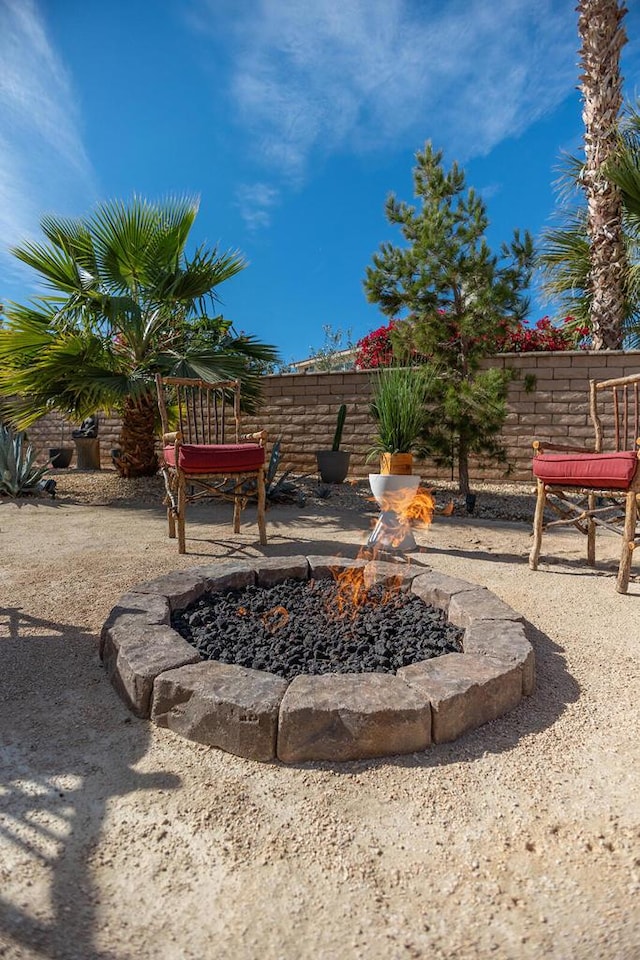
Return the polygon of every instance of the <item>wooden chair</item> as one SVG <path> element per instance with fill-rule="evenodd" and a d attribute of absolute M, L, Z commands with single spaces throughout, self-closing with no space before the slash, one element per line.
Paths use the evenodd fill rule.
<path fill-rule="evenodd" d="M 600 526 L 622 536 L 622 545 L 616 588 L 619 593 L 627 593 L 634 547 L 640 544 L 637 526 L 640 491 L 640 436 L 640 373 L 620 378 L 590 382 L 590 414 L 595 433 L 594 448 L 534 441 L 533 472 L 537 479 L 537 499 L 533 529 L 534 540 L 529 559 L 530 569 L 537 570 L 543 531 L 555 525 L 573 525 L 587 536 L 587 563 L 595 567 L 596 528 Z M 561 518 L 545 523 L 545 507 L 549 508 Z"/>
<path fill-rule="evenodd" d="M 156 376 L 156 381 L 162 430 L 162 446 L 161 469 L 165 482 L 169 537 L 174 538 L 177 530 L 179 553 L 185 554 L 185 515 L 187 503 L 207 498 L 221 498 L 234 503 L 233 520 L 234 533 L 239 533 L 241 512 L 250 496 L 257 495 L 258 524 L 260 543 L 266 545 L 265 504 L 265 449 L 267 433 L 263 431 L 240 437 L 240 382 L 236 380 L 212 383 L 197 379 Z M 168 397 L 177 415 L 178 430 L 171 430 L 167 405 Z"/>

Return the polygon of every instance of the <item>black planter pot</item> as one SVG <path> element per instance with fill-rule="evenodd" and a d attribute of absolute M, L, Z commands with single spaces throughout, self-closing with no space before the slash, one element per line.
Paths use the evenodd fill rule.
<path fill-rule="evenodd" d="M 69 467 L 73 454 L 73 448 L 61 448 L 49 448 L 49 458 L 53 468 L 60 469 Z"/>
<path fill-rule="evenodd" d="M 323 483 L 343 483 L 349 471 L 350 452 L 328 450 L 326 451 L 317 451 L 316 454 L 318 469 Z"/>

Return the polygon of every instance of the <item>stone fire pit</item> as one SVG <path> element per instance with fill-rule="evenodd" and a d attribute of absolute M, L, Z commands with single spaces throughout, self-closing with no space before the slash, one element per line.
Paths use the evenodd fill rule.
<path fill-rule="evenodd" d="M 535 682 L 534 655 L 519 614 L 486 589 L 414 565 L 346 560 L 338 557 L 300 556 L 241 562 L 225 561 L 183 570 L 137 586 L 121 597 L 103 626 L 99 653 L 116 688 L 133 713 L 191 739 L 251 759 L 292 763 L 311 760 L 340 761 L 422 751 L 433 744 L 450 741 L 516 707 L 522 696 L 532 694 Z M 171 614 L 187 607 L 202 595 L 253 585 L 268 586 L 288 578 L 301 579 L 330 577 L 332 569 L 362 565 L 367 585 L 401 576 L 423 601 L 446 611 L 450 623 L 464 629 L 463 653 L 448 654 L 398 669 L 397 673 L 301 675 L 290 681 L 262 671 L 200 659 L 198 652 L 171 627 Z"/>

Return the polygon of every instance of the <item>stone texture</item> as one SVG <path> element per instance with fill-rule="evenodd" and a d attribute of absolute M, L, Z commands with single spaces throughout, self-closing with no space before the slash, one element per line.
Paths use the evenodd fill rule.
<path fill-rule="evenodd" d="M 526 696 L 532 695 L 535 685 L 535 657 L 533 649 L 526 637 L 525 625 L 521 622 L 486 620 L 475 621 L 466 629 L 463 640 L 463 649 L 466 654 L 484 655 L 496 659 L 505 664 L 516 664 L 522 672 L 522 693 Z"/>
<path fill-rule="evenodd" d="M 479 620 L 521 621 L 522 617 L 516 611 L 490 591 L 484 588 L 476 587 L 475 589 L 455 594 L 451 599 L 448 610 L 448 619 L 456 626 L 464 628 Z"/>
<path fill-rule="evenodd" d="M 374 560 L 367 563 L 364 573 L 364 579 L 365 585 L 368 589 L 377 584 L 391 585 L 395 582 L 400 586 L 408 587 L 417 576 L 424 573 L 424 568 L 405 563 L 396 563 L 389 561 Z"/>
<path fill-rule="evenodd" d="M 154 681 L 151 720 L 189 739 L 225 750 L 238 756 L 266 762 L 275 758 L 279 706 L 289 682 L 270 673 L 211 661 L 206 661 L 163 672 Z"/>
<path fill-rule="evenodd" d="M 140 617 L 138 622 L 132 622 L 133 618 L 118 622 L 105 631 L 102 658 L 112 682 L 125 702 L 136 715 L 147 718 L 150 714 L 151 694 L 155 677 L 164 671 L 200 661 L 200 657 L 195 649 L 167 624 L 149 625 Z"/>
<path fill-rule="evenodd" d="M 331 760 L 338 761 L 401 754 L 424 750 L 431 742 L 429 702 L 417 689 L 413 689 L 395 676 L 387 674 L 299 676 L 291 681 L 281 703 L 278 736 L 277 755 L 282 762 L 292 763 L 313 760 Z"/>
<path fill-rule="evenodd" d="M 515 707 L 521 699 L 522 689 L 522 672 L 518 666 L 504 664 L 490 658 L 478 655 L 458 654 L 449 654 L 400 669 L 397 676 L 430 700 L 432 715 L 432 733 L 434 744 L 455 740 L 462 734 L 500 716 Z"/>
<path fill-rule="evenodd" d="M 474 585 L 468 582 L 433 571 L 421 574 L 414 579 L 410 589 L 426 603 L 448 612 L 451 598 L 460 593 L 476 589 Z"/>
<path fill-rule="evenodd" d="M 279 557 L 261 558 L 254 563 L 258 585 L 267 587 L 289 578 L 301 580 L 309 579 L 309 566 L 306 556 L 285 556 Z"/>
<path fill-rule="evenodd" d="M 355 559 L 336 556 L 317 556 L 313 555 L 307 557 L 309 568 L 309 575 L 310 579 L 327 579 L 333 576 L 333 571 L 351 568 L 363 568 L 368 564 L 366 560 Z"/>
<path fill-rule="evenodd" d="M 155 624 L 170 624 L 170 605 L 166 597 L 160 595 L 136 593 L 132 592 L 124 594 L 110 612 L 101 630 L 99 653 L 102 659 L 103 650 L 107 631 L 117 624 L 131 626 L 138 623 Z"/>
<path fill-rule="evenodd" d="M 218 563 L 201 567 L 197 566 L 174 572 L 131 588 L 134 593 L 157 594 L 168 598 L 172 612 L 184 609 L 205 593 L 217 589 L 225 589 L 220 584 L 226 580 L 230 588 L 234 586 L 242 586 L 255 582 L 255 574 L 251 564 L 222 561 Z"/>

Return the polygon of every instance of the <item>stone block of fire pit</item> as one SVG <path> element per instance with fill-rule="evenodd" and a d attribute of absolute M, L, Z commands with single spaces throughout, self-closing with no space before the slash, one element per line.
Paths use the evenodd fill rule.
<path fill-rule="evenodd" d="M 367 564 L 368 560 L 347 558 L 336 556 L 318 556 L 312 555 L 307 558 L 309 566 L 309 574 L 310 578 L 315 580 L 322 579 L 328 579 L 334 576 L 336 572 L 341 572 L 346 569 L 363 569 Z"/>
<path fill-rule="evenodd" d="M 170 606 L 166 597 L 159 595 L 135 593 L 131 592 L 123 595 L 112 609 L 101 630 L 99 653 L 102 658 L 107 632 L 117 624 L 122 627 L 128 626 L 132 627 L 140 623 L 151 624 L 170 624 Z"/>
<path fill-rule="evenodd" d="M 306 580 L 309 575 L 309 568 L 307 556 L 287 556 L 281 557 L 260 558 L 254 562 L 258 586 L 268 587 L 287 579 Z"/>
<path fill-rule="evenodd" d="M 193 647 L 167 624 L 147 624 L 141 616 L 138 623 L 120 620 L 106 630 L 102 652 L 102 658 L 111 680 L 123 699 L 138 717 L 148 718 L 150 713 L 151 694 L 155 678 L 164 671 L 200 661 L 200 657 Z"/>
<path fill-rule="evenodd" d="M 255 582 L 255 572 L 253 566 L 247 563 L 239 563 L 222 561 L 214 565 L 200 566 L 174 572 L 132 588 L 130 592 L 161 595 L 168 599 L 172 611 L 182 610 L 199 598 L 204 593 L 214 590 L 239 588 Z"/>
<path fill-rule="evenodd" d="M 212 661 L 205 662 L 170 670 L 157 677 L 154 684 L 151 720 L 159 726 L 166 727 L 191 740 L 228 751 L 238 756 L 263 761 L 275 759 L 279 706 L 289 682 L 270 673 Z"/>
<path fill-rule="evenodd" d="M 478 727 L 512 709 L 519 703 L 522 695 L 522 672 L 517 665 L 508 666 L 485 656 L 453 653 L 401 668 L 397 676 L 430 700 L 432 715 L 432 735 L 434 743 L 454 741 L 466 731 Z"/>
<path fill-rule="evenodd" d="M 364 572 L 364 583 L 367 589 L 379 584 L 403 586 L 408 587 L 415 578 L 425 572 L 425 567 L 403 564 L 386 561 L 375 560 L 367 563 Z"/>
<path fill-rule="evenodd" d="M 478 621 L 489 620 L 502 621 L 522 621 L 521 615 L 486 588 L 478 587 L 474 590 L 457 593 L 450 600 L 448 611 L 448 620 L 456 626 L 465 628 Z"/>
<path fill-rule="evenodd" d="M 411 587 L 411 591 L 421 598 L 425 603 L 430 604 L 448 612 L 452 597 L 460 593 L 471 591 L 477 589 L 474 585 L 466 581 L 433 571 L 422 573 L 413 580 Z"/>
<path fill-rule="evenodd" d="M 535 685 L 535 658 L 532 646 L 526 637 L 525 627 L 523 623 L 486 620 L 484 621 L 475 621 L 466 629 L 463 640 L 463 647 L 465 654 L 480 654 L 496 659 L 504 663 L 517 665 L 522 672 L 522 693 L 526 696 L 532 695 Z"/>
<path fill-rule="evenodd" d="M 426 749 L 431 744 L 431 716 L 428 699 L 417 689 L 411 687 L 392 674 L 327 674 L 318 676 L 299 675 L 292 680 L 283 698 L 280 709 L 277 754 L 281 762 L 292 763 L 313 760 L 348 760 L 410 753 Z"/>

